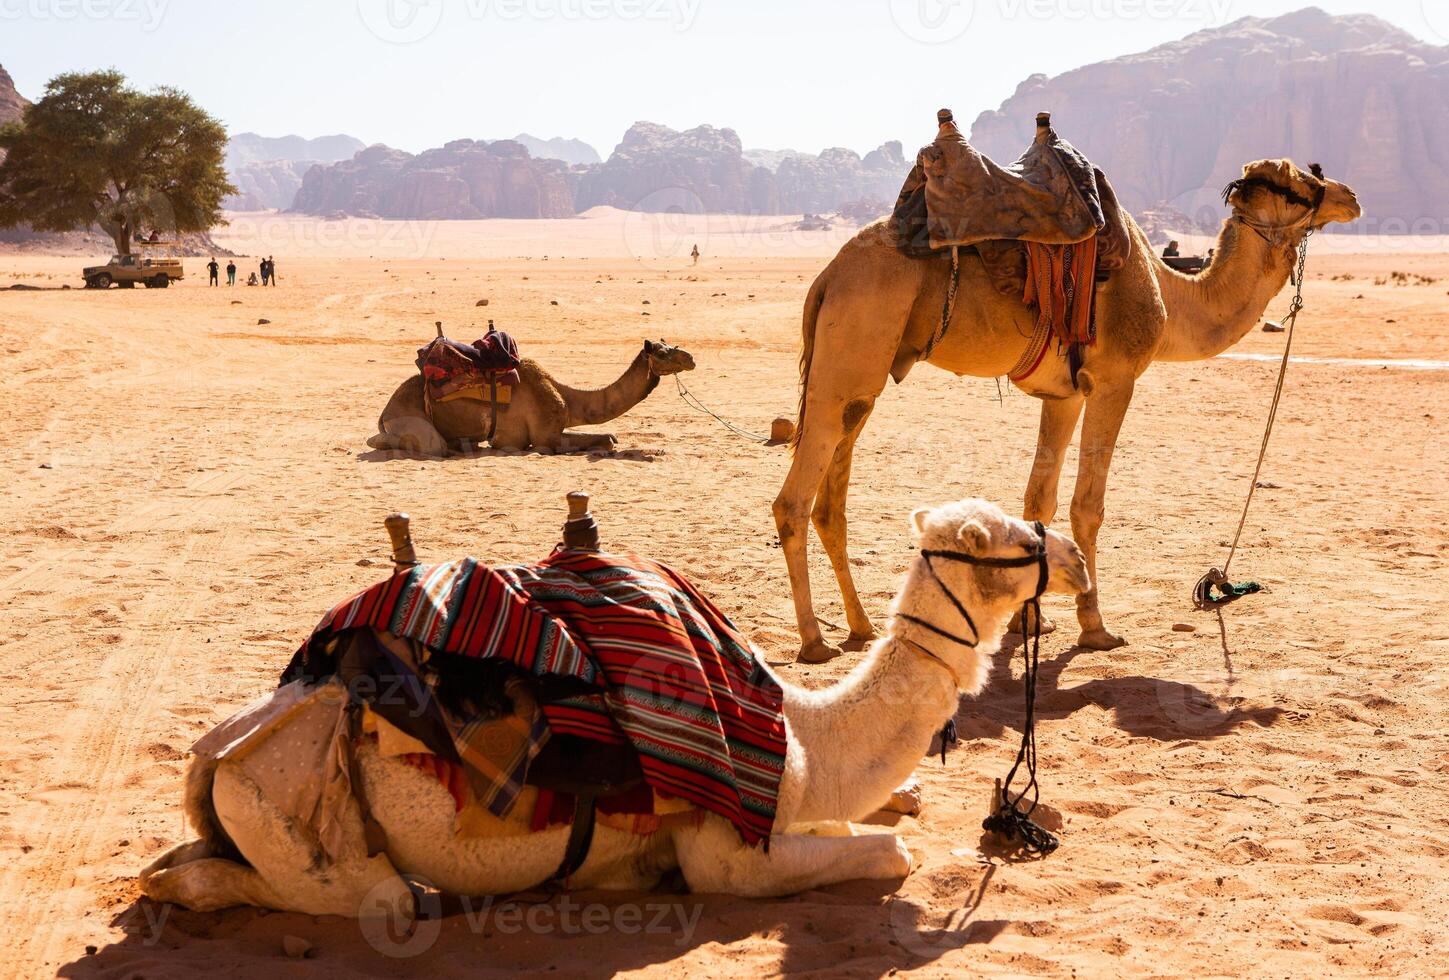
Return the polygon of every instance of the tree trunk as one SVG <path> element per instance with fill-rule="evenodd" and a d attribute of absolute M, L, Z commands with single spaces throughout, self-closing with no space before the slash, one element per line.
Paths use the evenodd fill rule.
<path fill-rule="evenodd" d="M 110 233 L 116 248 L 117 254 L 124 257 L 131 255 L 131 229 L 128 223 L 113 226 Z"/>

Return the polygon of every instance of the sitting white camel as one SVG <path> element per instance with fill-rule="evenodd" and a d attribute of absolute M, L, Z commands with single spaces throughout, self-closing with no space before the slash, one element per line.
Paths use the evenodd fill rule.
<path fill-rule="evenodd" d="M 806 825 L 863 819 L 882 807 L 930 747 L 933 737 L 957 711 L 959 697 L 979 692 L 1012 612 L 1042 589 L 1042 564 L 1030 556 L 1045 552 L 1045 590 L 1079 595 L 1091 586 L 1083 555 L 1069 538 L 1010 517 L 994 504 L 969 500 L 916 511 L 912 518 L 923 555 L 914 562 L 894 603 L 890 628 L 849 676 L 831 688 L 811 691 L 783 684 L 788 747 L 769 848 L 745 845 L 731 823 L 714 814 L 645 836 L 598 826 L 584 864 L 568 879 L 570 887 L 643 890 L 677 866 L 693 891 L 764 897 L 794 893 L 852 879 L 898 879 L 910 873 L 912 856 L 894 834 L 878 832 L 839 836 L 808 834 Z M 317 915 L 367 916 L 413 910 L 413 894 L 400 875 L 421 879 L 455 895 L 495 895 L 530 889 L 548 880 L 565 854 L 568 826 L 528 833 L 528 800 L 520 799 L 506 836 L 456 836 L 454 799 L 436 779 L 362 741 L 355 756 L 364 801 L 385 834 L 385 849 L 369 858 L 360 808 L 349 795 L 330 861 L 315 836 L 278 806 L 286 779 L 320 781 L 316 753 L 291 752 L 289 747 L 266 752 L 262 766 L 195 761 L 188 775 L 187 811 L 203 838 L 170 850 L 140 873 L 141 888 L 151 898 L 203 911 L 245 904 Z M 295 759 L 311 759 L 309 772 L 285 772 Z M 269 737 L 286 738 L 285 725 Z M 240 854 L 245 864 L 223 856 Z"/>

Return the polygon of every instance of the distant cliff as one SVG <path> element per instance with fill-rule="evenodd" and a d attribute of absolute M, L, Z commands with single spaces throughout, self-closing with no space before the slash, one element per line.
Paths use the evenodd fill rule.
<path fill-rule="evenodd" d="M 1129 209 L 1175 208 L 1211 225 L 1224 213 L 1215 196 L 1247 161 L 1289 156 L 1301 165 L 1320 161 L 1328 175 L 1354 186 L 1366 210 L 1365 231 L 1413 231 L 1416 220 L 1440 234 L 1449 218 L 1449 48 L 1426 44 L 1371 15 L 1332 16 L 1313 7 L 1272 19 L 1248 18 L 1137 54 L 1080 68 L 1057 77 L 1031 76 L 999 110 L 981 114 L 970 135 L 976 148 L 1002 161 L 1015 159 L 1031 139 L 1036 111 L 1051 110 L 1056 128 L 1106 172 Z"/>
<path fill-rule="evenodd" d="M 772 173 L 743 159 L 741 142 L 734 130 L 704 125 L 681 132 L 654 123 L 637 122 L 628 130 L 607 161 L 582 173 L 576 197 L 579 211 L 598 205 L 650 211 L 679 210 L 704 213 L 777 212 Z"/>
<path fill-rule="evenodd" d="M 556 160 L 535 160 L 522 145 L 508 140 L 486 143 L 464 139 L 415 155 L 380 145 L 370 146 L 346 161 L 307 170 L 292 206 L 295 211 L 317 214 L 342 212 L 354 215 L 413 220 L 568 217 L 575 213 L 566 165 Z"/>
<path fill-rule="evenodd" d="M 593 165 L 602 162 L 598 152 L 590 144 L 578 139 L 559 138 L 541 139 L 522 132 L 511 140 L 527 148 L 531 156 L 540 159 L 549 159 L 558 160 L 570 165 Z"/>
<path fill-rule="evenodd" d="M 603 204 L 629 209 L 660 211 L 676 209 L 720 213 L 794 214 L 832 212 L 860 200 L 893 201 L 908 170 L 900 143 L 888 143 L 862 158 L 849 149 L 831 148 L 816 156 L 790 151 L 743 150 L 735 130 L 704 125 L 682 132 L 649 122 L 634 123 L 606 163 L 580 174 L 577 201 L 580 210 Z"/>
<path fill-rule="evenodd" d="M 0 126 L 20 119 L 25 109 L 30 103 L 16 90 L 11 76 L 0 65 Z"/>
<path fill-rule="evenodd" d="M 350 158 L 366 145 L 352 136 L 338 135 L 307 139 L 298 136 L 264 137 L 254 133 L 243 133 L 231 136 L 226 153 L 225 165 L 232 183 L 238 187 L 238 193 L 224 201 L 227 210 L 246 211 L 290 208 L 307 170 L 317 164 L 328 164 Z"/>

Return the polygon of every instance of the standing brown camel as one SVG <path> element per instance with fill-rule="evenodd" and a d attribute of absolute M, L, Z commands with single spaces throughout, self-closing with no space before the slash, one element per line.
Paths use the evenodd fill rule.
<path fill-rule="evenodd" d="M 1025 498 L 1025 518 L 1047 522 L 1056 515 L 1058 485 L 1065 454 L 1085 406 L 1076 486 L 1070 511 L 1073 536 L 1087 557 L 1093 586 L 1077 598 L 1081 646 L 1106 650 L 1126 642 L 1106 629 L 1099 608 L 1096 554 L 1111 456 L 1137 379 L 1154 360 L 1181 361 L 1213 358 L 1250 331 L 1290 277 L 1297 247 L 1310 230 L 1361 217 L 1358 201 L 1349 186 L 1304 172 L 1285 159 L 1251 163 L 1226 197 L 1233 211 L 1221 230 L 1212 267 L 1194 278 L 1175 272 L 1155 257 L 1143 231 L 1128 218 L 1134 248 L 1129 262 L 1098 289 L 1098 341 L 1087 350 L 1075 387 L 1065 358 L 1050 355 L 1018 388 L 1043 401 L 1037 451 Z M 848 560 L 845 510 L 853 448 L 894 366 L 898 383 L 911 368 L 909 356 L 897 364 L 898 352 L 923 350 L 939 326 L 950 275 L 948 258 L 912 259 L 899 253 L 889 224 L 877 222 L 849 241 L 813 283 L 804 306 L 799 420 L 792 464 L 773 509 L 788 567 L 805 662 L 823 662 L 841 651 L 825 642 L 814 614 L 806 556 L 809 520 L 813 522 L 832 563 L 841 590 L 852 641 L 877 635 L 855 589 Z M 997 291 L 974 253 L 961 258 L 959 288 L 949 329 L 927 361 L 959 376 L 1002 377 L 1020 360 L 1035 327 L 1036 311 Z"/>

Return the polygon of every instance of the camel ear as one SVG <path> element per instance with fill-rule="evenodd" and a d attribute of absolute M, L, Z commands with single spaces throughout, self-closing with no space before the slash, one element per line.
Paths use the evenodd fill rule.
<path fill-rule="evenodd" d="M 990 535 L 985 526 L 975 520 L 964 523 L 958 530 L 958 538 L 964 550 L 970 554 L 979 554 L 986 551 L 990 544 Z"/>
<path fill-rule="evenodd" d="M 647 339 L 645 339 L 643 343 L 643 349 L 645 353 L 650 354 L 655 353 L 656 348 L 653 342 Z"/>
<path fill-rule="evenodd" d="M 924 534 L 925 530 L 925 524 L 931 513 L 931 508 L 921 508 L 914 511 L 911 515 L 912 524 L 918 537 Z"/>

